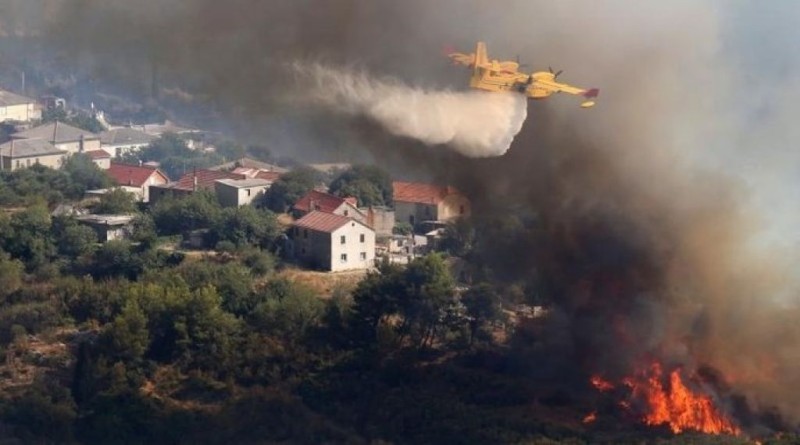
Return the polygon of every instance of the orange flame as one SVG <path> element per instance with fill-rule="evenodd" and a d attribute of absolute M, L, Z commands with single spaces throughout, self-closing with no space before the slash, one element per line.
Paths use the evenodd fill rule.
<path fill-rule="evenodd" d="M 608 381 L 597 375 L 593 375 L 590 379 L 591 384 L 600 392 L 606 392 L 614 389 L 614 385 Z"/>
<path fill-rule="evenodd" d="M 669 385 L 665 387 L 662 383 L 663 372 L 660 363 L 653 363 L 650 367 L 649 372 L 642 375 L 640 379 L 626 379 L 625 383 L 632 388 L 634 397 L 643 399 L 647 404 L 648 411 L 644 416 L 643 421 L 649 425 L 668 425 L 675 434 L 687 430 L 692 430 L 709 434 L 728 434 L 739 435 L 742 431 L 719 412 L 709 396 L 696 394 L 683 383 L 679 369 L 673 370 L 669 375 Z"/>
<path fill-rule="evenodd" d="M 584 424 L 593 423 L 597 418 L 597 413 L 593 411 L 585 416 L 582 421 Z"/>

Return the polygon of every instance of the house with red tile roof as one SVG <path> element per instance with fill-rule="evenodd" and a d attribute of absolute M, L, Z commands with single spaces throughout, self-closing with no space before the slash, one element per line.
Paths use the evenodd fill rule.
<path fill-rule="evenodd" d="M 358 209 L 356 198 L 352 197 L 343 198 L 316 190 L 311 190 L 297 201 L 292 208 L 292 212 L 295 217 L 301 217 L 313 211 L 317 211 L 334 214 L 347 217 L 351 217 L 362 222 L 366 222 L 366 216 L 362 211 Z"/>
<path fill-rule="evenodd" d="M 331 271 L 336 271 L 368 269 L 374 266 L 375 256 L 375 232 L 367 225 L 350 217 L 315 210 L 308 213 L 294 223 L 290 232 L 293 243 L 293 251 L 297 259 L 313 268 Z"/>
<path fill-rule="evenodd" d="M 414 226 L 422 222 L 446 222 L 470 214 L 471 208 L 469 199 L 458 190 L 453 187 L 422 183 L 395 181 L 393 185 L 393 198 L 395 206 L 395 213 L 396 221 L 408 223 Z"/>
<path fill-rule="evenodd" d="M 245 175 L 220 170 L 198 169 L 194 169 L 193 171 L 185 174 L 176 181 L 167 184 L 152 186 L 150 190 L 151 199 L 154 203 L 163 197 L 167 196 L 171 196 L 175 197 L 188 195 L 200 190 L 207 190 L 214 191 L 216 181 L 224 179 L 240 180 L 247 179 Z"/>
<path fill-rule="evenodd" d="M 169 177 L 157 168 L 148 166 L 127 164 L 110 162 L 110 166 L 106 171 L 107 174 L 116 185 L 124 189 L 137 195 L 142 202 L 150 202 L 150 187 L 163 185 L 169 183 Z"/>

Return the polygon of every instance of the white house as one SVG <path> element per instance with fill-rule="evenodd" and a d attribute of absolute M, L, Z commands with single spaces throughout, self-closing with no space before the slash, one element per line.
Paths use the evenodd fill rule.
<path fill-rule="evenodd" d="M 0 90 L 0 122 L 29 122 L 33 120 L 41 119 L 41 110 L 35 100 L 19 95 L 4 90 Z"/>
<path fill-rule="evenodd" d="M 102 149 L 106 151 L 109 155 L 115 158 L 119 157 L 127 153 L 138 151 L 147 146 L 158 137 L 137 129 L 126 127 L 112 129 L 99 134 Z"/>
<path fill-rule="evenodd" d="M 271 186 L 273 182 L 261 179 L 220 179 L 215 181 L 215 193 L 221 205 L 225 207 L 237 207 L 250 204 L 257 195 L 266 190 Z"/>
<path fill-rule="evenodd" d="M 109 169 L 105 171 L 114 184 L 129 192 L 133 193 L 143 202 L 150 202 L 150 187 L 169 183 L 169 179 L 165 174 L 155 167 L 131 165 L 111 162 Z"/>
<path fill-rule="evenodd" d="M 91 150 L 83 153 L 91 159 L 93 163 L 103 170 L 109 170 L 111 163 L 111 156 L 104 150 Z"/>
<path fill-rule="evenodd" d="M 72 126 L 61 122 L 55 121 L 26 130 L 12 135 L 13 139 L 41 139 L 52 144 L 57 148 L 72 154 L 96 150 L 100 149 L 100 138 L 95 134 Z"/>
<path fill-rule="evenodd" d="M 297 258 L 312 267 L 330 271 L 361 270 L 373 267 L 375 258 L 375 232 L 365 224 L 349 217 L 318 211 L 312 211 L 294 223 L 292 234 L 294 245 L 294 253 Z"/>
<path fill-rule="evenodd" d="M 40 139 L 16 140 L 13 139 L 5 144 L 0 145 L 0 170 L 5 170 L 12 171 L 38 164 L 55 169 L 61 168 L 67 155 L 65 151 L 58 149 L 48 142 Z"/>
<path fill-rule="evenodd" d="M 421 183 L 394 181 L 393 186 L 393 197 L 395 208 L 395 216 L 398 223 L 402 222 L 411 224 L 413 226 L 423 222 L 434 222 L 443 223 L 460 217 L 467 216 L 471 213 L 470 201 L 459 191 L 453 187 Z"/>

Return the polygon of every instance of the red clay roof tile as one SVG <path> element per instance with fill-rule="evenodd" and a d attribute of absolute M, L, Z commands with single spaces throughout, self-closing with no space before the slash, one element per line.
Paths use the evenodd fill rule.
<path fill-rule="evenodd" d="M 111 162 L 110 168 L 105 171 L 116 185 L 139 187 L 143 186 L 149 177 L 154 174 L 162 175 L 166 181 L 170 181 L 168 177 L 158 169 L 153 167 L 132 165 Z"/>
<path fill-rule="evenodd" d="M 194 190 L 195 176 L 197 179 L 197 189 L 213 189 L 215 181 L 221 179 L 246 179 L 245 175 L 228 172 L 203 169 L 197 169 L 183 175 L 180 179 L 171 185 L 170 188 L 184 190 Z"/>
<path fill-rule="evenodd" d="M 323 212 L 332 213 L 347 200 L 343 198 L 326 193 L 321 192 L 313 189 L 297 201 L 293 207 L 296 211 L 307 212 L 316 210 Z"/>
<path fill-rule="evenodd" d="M 393 197 L 394 201 L 429 204 L 437 204 L 449 195 L 461 193 L 452 186 L 442 186 L 431 184 L 395 181 L 393 184 Z"/>
<path fill-rule="evenodd" d="M 312 211 L 295 222 L 294 225 L 297 227 L 303 228 L 320 232 L 331 233 L 347 224 L 351 222 L 359 223 L 351 218 L 321 211 Z"/>

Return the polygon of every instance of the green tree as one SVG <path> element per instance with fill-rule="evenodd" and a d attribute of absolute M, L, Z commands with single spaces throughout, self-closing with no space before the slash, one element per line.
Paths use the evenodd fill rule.
<path fill-rule="evenodd" d="M 206 287 L 213 286 L 221 297 L 221 305 L 227 311 L 240 316 L 246 315 L 256 304 L 251 296 L 252 282 L 252 276 L 246 268 L 234 262 L 219 264 L 207 261 L 199 261 L 197 262 L 188 262 L 180 266 L 177 270 L 192 290 L 198 290 Z"/>
<path fill-rule="evenodd" d="M 0 251 L 0 298 L 5 298 L 12 294 L 21 288 L 22 284 L 24 269 L 23 263 L 17 260 L 11 259 L 7 253 Z"/>
<path fill-rule="evenodd" d="M 120 315 L 115 318 L 114 322 L 107 326 L 104 334 L 106 338 L 113 355 L 114 359 L 127 362 L 140 360 L 147 351 L 149 344 L 148 320 L 145 314 L 139 306 L 137 300 L 130 300 Z"/>
<path fill-rule="evenodd" d="M 504 316 L 499 296 L 493 287 L 487 283 L 481 283 L 471 288 L 463 295 L 461 300 L 465 307 L 469 318 L 470 340 L 470 344 L 473 344 L 479 333 L 482 333 L 485 328 L 495 321 L 502 320 Z M 491 338 L 491 335 L 486 335 L 487 340 Z"/>
<path fill-rule="evenodd" d="M 471 253 L 475 242 L 475 230 L 471 222 L 465 218 L 460 218 L 448 224 L 445 228 L 440 244 L 441 249 L 455 256 L 466 256 Z"/>
<path fill-rule="evenodd" d="M 407 236 L 413 234 L 414 230 L 413 226 L 407 222 L 403 221 L 396 223 L 392 230 L 393 234 L 402 235 Z"/>
<path fill-rule="evenodd" d="M 222 209 L 214 195 L 208 192 L 196 192 L 187 197 L 177 199 L 169 198 L 160 200 L 152 210 L 152 216 L 158 233 L 164 235 L 180 234 L 186 231 L 205 228 L 210 228 L 216 225 L 222 215 Z"/>
<path fill-rule="evenodd" d="M 136 212 L 136 198 L 134 194 L 128 192 L 121 188 L 114 188 L 101 196 L 98 204 L 94 207 L 93 212 L 97 214 L 130 214 Z"/>
<path fill-rule="evenodd" d="M 53 217 L 53 232 L 58 250 L 59 254 L 72 258 L 76 258 L 92 251 L 98 241 L 98 237 L 95 231 L 89 227 L 79 223 L 72 217 L 63 216 Z"/>
<path fill-rule="evenodd" d="M 265 207 L 275 212 L 280 213 L 286 212 L 292 205 L 304 195 L 316 187 L 321 182 L 321 174 L 317 171 L 309 167 L 300 167 L 281 176 L 262 196 L 257 205 Z"/>
<path fill-rule="evenodd" d="M 379 329 L 382 325 L 387 324 L 392 317 L 399 313 L 399 303 L 404 291 L 403 270 L 401 266 L 386 262 L 379 265 L 377 272 L 369 272 L 366 277 L 359 282 L 353 293 L 354 304 L 352 321 L 354 329 L 355 341 L 360 343 L 371 344 L 377 341 Z"/>
<path fill-rule="evenodd" d="M 73 426 L 77 416 L 77 408 L 68 390 L 59 386 L 54 382 L 37 381 L 21 394 L 4 404 L 2 411 L 3 421 L 15 426 L 18 434 L 24 443 L 73 443 Z"/>
<path fill-rule="evenodd" d="M 7 229 L 0 233 L 0 247 L 13 257 L 22 260 L 30 270 L 40 267 L 54 257 L 56 251 L 51 234 L 51 218 L 45 205 L 40 203 L 29 207 L 22 211 L 12 215 L 8 223 Z"/>
<path fill-rule="evenodd" d="M 84 270 L 96 278 L 100 278 L 123 277 L 131 279 L 135 279 L 142 271 L 142 265 L 141 258 L 132 251 L 131 245 L 128 241 L 120 240 L 112 240 L 104 244 L 91 255 L 87 258 L 84 258 Z"/>
<path fill-rule="evenodd" d="M 351 196 L 356 197 L 360 206 L 378 206 L 391 205 L 393 194 L 392 180 L 388 172 L 376 166 L 366 165 L 355 165 L 341 173 L 332 181 L 329 187 L 329 192 L 338 196 L 345 197 Z"/>
<path fill-rule="evenodd" d="M 69 177 L 72 183 L 69 192 L 64 194 L 69 198 L 78 199 L 82 198 L 87 190 L 107 188 L 111 186 L 111 181 L 104 170 L 100 169 L 86 154 L 75 154 L 67 159 L 62 169 Z"/>
<path fill-rule="evenodd" d="M 284 279 L 270 281 L 260 292 L 262 301 L 253 309 L 251 317 L 252 323 L 256 328 L 265 333 L 282 337 L 294 342 L 301 340 L 308 333 L 309 329 L 317 325 L 324 313 L 324 303 L 314 294 L 313 290 L 303 285 L 290 282 Z"/>
<path fill-rule="evenodd" d="M 238 246 L 254 245 L 264 248 L 270 248 L 273 241 L 281 232 L 274 214 L 267 210 L 257 209 L 251 206 L 222 209 L 221 216 L 212 228 L 210 235 L 213 246 L 220 241 L 229 241 Z"/>
<path fill-rule="evenodd" d="M 456 305 L 454 283 L 442 256 L 438 254 L 431 254 L 424 257 L 416 258 L 404 269 L 396 265 L 382 264 L 378 273 L 370 273 L 359 284 L 353 294 L 354 305 L 352 318 L 357 338 L 369 344 L 377 341 L 382 328 L 387 328 L 397 336 L 397 340 L 400 345 L 406 338 L 410 338 L 417 347 L 430 347 L 440 332 L 449 309 Z"/>
<path fill-rule="evenodd" d="M 195 168 L 206 168 L 221 163 L 222 159 L 218 154 L 190 149 L 186 140 L 181 136 L 171 133 L 165 133 L 145 147 L 138 151 L 129 153 L 123 156 L 122 162 L 135 163 L 142 161 L 156 161 L 160 163 L 160 169 L 172 178 L 177 178 Z"/>
<path fill-rule="evenodd" d="M 400 329 L 401 336 L 409 335 L 419 347 L 430 346 L 434 340 L 445 311 L 454 302 L 454 281 L 441 255 L 434 253 L 411 261 L 403 274 L 404 294 L 399 303 L 401 313 L 404 319 Z"/>
<path fill-rule="evenodd" d="M 133 230 L 131 237 L 131 241 L 141 243 L 145 248 L 155 246 L 157 242 L 157 235 L 155 223 L 151 215 L 147 214 L 138 214 L 132 222 Z"/>

